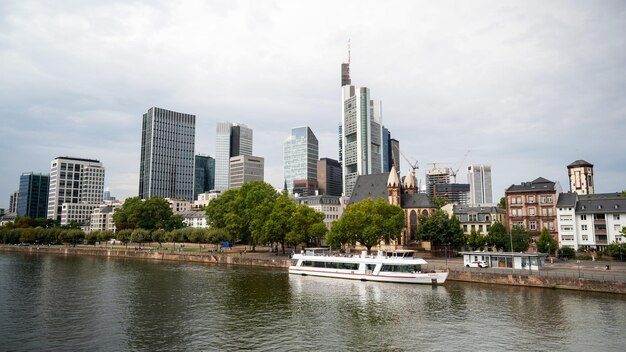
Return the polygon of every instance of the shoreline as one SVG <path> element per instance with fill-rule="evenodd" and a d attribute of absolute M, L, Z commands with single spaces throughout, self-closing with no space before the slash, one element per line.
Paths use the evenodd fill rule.
<path fill-rule="evenodd" d="M 190 262 L 286 268 L 294 262 L 283 255 L 276 256 L 266 252 L 249 252 L 221 253 L 213 251 L 196 252 L 156 249 L 152 246 L 147 249 L 106 248 L 29 246 L 0 245 L 0 252 L 19 252 L 31 254 L 36 254 L 40 253 L 62 255 L 82 255 L 106 257 Z M 448 280 L 456 281 L 504 285 L 587 291 L 609 293 L 626 294 L 626 281 L 615 280 L 608 280 L 602 277 L 596 278 L 577 277 L 571 270 L 567 272 L 542 271 L 530 273 L 518 271 L 494 271 L 468 269 L 454 265 L 450 265 Z M 429 267 L 437 267 L 437 265 L 429 263 Z"/>

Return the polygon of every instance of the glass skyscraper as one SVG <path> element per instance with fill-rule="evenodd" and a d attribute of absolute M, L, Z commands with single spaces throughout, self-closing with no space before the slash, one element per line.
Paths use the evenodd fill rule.
<path fill-rule="evenodd" d="M 148 110 L 143 116 L 141 154 L 139 189 L 139 198 L 144 199 L 157 196 L 167 198 L 182 199 L 193 201 L 194 195 L 194 158 L 195 136 L 195 115 L 181 113 L 154 107 Z"/>
<path fill-rule="evenodd" d="M 229 188 L 230 172 L 230 158 L 236 156 L 245 155 L 252 156 L 253 150 L 253 131 L 245 125 L 227 122 L 220 122 L 216 124 L 216 138 L 215 167 L 215 189 L 219 191 L 224 191 Z"/>
<path fill-rule="evenodd" d="M 31 172 L 29 173 L 23 173 L 20 178 L 20 183 L 17 207 L 17 216 L 28 216 L 32 218 L 46 218 L 47 214 L 50 178 L 49 174 L 36 174 Z"/>
<path fill-rule="evenodd" d="M 319 153 L 319 147 L 317 138 L 308 126 L 300 127 L 292 128 L 291 135 L 284 141 L 284 176 L 288 192 L 292 193 L 294 188 L 293 181 L 300 180 L 317 180 L 317 164 Z"/>
<path fill-rule="evenodd" d="M 493 204 L 492 194 L 491 165 L 470 165 L 468 168 L 468 182 L 470 185 L 470 204 Z"/>
<path fill-rule="evenodd" d="M 359 175 L 379 174 L 383 172 L 383 153 L 382 110 L 381 102 L 372 100 L 370 96 L 370 90 L 365 87 L 356 87 L 349 84 L 350 78 L 345 79 L 343 73 L 345 64 L 342 64 L 342 124 L 340 130 L 340 160 L 342 164 L 343 182 L 343 193 L 349 197 Z"/>
<path fill-rule="evenodd" d="M 208 192 L 214 189 L 215 185 L 215 159 L 209 156 L 205 155 L 195 155 L 195 167 L 194 190 L 194 200 L 197 199 L 198 194 Z"/>

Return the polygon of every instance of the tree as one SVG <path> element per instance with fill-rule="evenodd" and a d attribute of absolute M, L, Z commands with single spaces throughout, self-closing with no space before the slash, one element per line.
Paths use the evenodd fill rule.
<path fill-rule="evenodd" d="M 159 247 L 162 247 L 162 243 L 166 241 L 166 231 L 163 229 L 159 229 L 155 230 L 151 233 L 152 241 L 157 242 L 159 245 Z"/>
<path fill-rule="evenodd" d="M 548 229 L 544 227 L 541 232 L 537 240 L 537 247 L 538 251 L 542 253 L 546 253 L 550 255 L 557 249 L 558 245 L 557 241 L 554 237 L 550 235 Z"/>
<path fill-rule="evenodd" d="M 285 239 L 286 242 L 296 245 L 299 243 L 309 243 L 312 238 L 321 238 L 326 235 L 327 229 L 323 222 L 325 215 L 303 204 L 296 206 L 288 225 L 290 231 L 286 234 Z"/>
<path fill-rule="evenodd" d="M 360 202 L 352 204 L 347 207 L 342 217 L 334 223 L 332 228 L 326 237 L 326 241 L 332 246 L 337 247 L 350 243 L 352 244 L 357 242 L 366 247 L 369 253 L 372 247 L 387 239 L 396 240 L 400 238 L 402 228 L 404 227 L 404 212 L 397 206 L 388 204 L 384 199 L 378 198 L 376 202 L 369 198 Z M 390 219 L 384 217 L 389 217 L 389 214 L 393 214 Z M 388 207 L 393 207 L 398 209 L 391 209 Z"/>
<path fill-rule="evenodd" d="M 270 184 L 260 181 L 251 181 L 243 184 L 240 188 L 228 190 L 220 197 L 210 202 L 206 207 L 207 219 L 211 226 L 225 229 L 233 240 L 240 240 L 246 243 L 251 244 L 254 250 L 257 240 L 263 236 L 263 227 L 265 222 L 271 214 L 274 203 L 279 195 Z"/>
<path fill-rule="evenodd" d="M 459 222 L 455 216 L 450 217 L 446 212 L 438 208 L 432 215 L 428 216 L 420 215 L 419 219 L 419 223 L 417 231 L 417 238 L 424 241 L 429 241 L 435 245 L 449 244 L 454 248 L 459 248 L 464 245 L 466 240 Z"/>
<path fill-rule="evenodd" d="M 131 241 L 139 244 L 139 247 L 141 247 L 141 244 L 145 242 L 149 242 L 151 238 L 150 236 L 150 232 L 147 230 L 142 228 L 138 228 L 133 230 L 130 236 Z"/>
<path fill-rule="evenodd" d="M 127 247 L 129 240 L 130 242 L 131 235 L 133 231 L 132 229 L 124 229 L 116 232 L 116 240 L 117 240 L 125 244 L 126 248 Z"/>
<path fill-rule="evenodd" d="M 568 258 L 574 257 L 575 253 L 575 252 L 574 248 L 565 246 L 559 249 L 558 254 L 559 252 L 559 257 L 563 257 Z"/>
<path fill-rule="evenodd" d="M 124 202 L 121 208 L 116 210 L 113 215 L 113 222 L 115 223 L 117 231 L 128 229 L 134 229 L 136 226 L 136 217 L 142 202 L 139 197 L 128 197 Z"/>
<path fill-rule="evenodd" d="M 448 204 L 449 204 L 449 200 L 445 197 L 435 197 L 433 200 L 437 209 L 440 209 L 444 206 Z"/>
<path fill-rule="evenodd" d="M 113 220 L 118 230 L 140 228 L 148 230 L 172 228 L 182 227 L 182 218 L 174 217 L 173 213 L 168 202 L 164 198 L 158 197 L 152 197 L 143 201 L 137 197 L 131 197 L 126 199 L 122 207 L 115 212 L 113 216 Z"/>
<path fill-rule="evenodd" d="M 467 236 L 467 245 L 473 250 L 477 250 L 481 247 L 486 244 L 486 239 L 483 235 L 479 233 L 474 229 L 472 229 L 469 236 Z"/>
<path fill-rule="evenodd" d="M 527 251 L 532 239 L 531 235 L 520 225 L 514 225 L 511 231 L 511 234 L 513 245 L 512 251 L 517 252 L 523 252 Z"/>
<path fill-rule="evenodd" d="M 257 232 L 258 238 L 256 239 L 257 243 L 280 243 L 284 254 L 285 248 L 285 239 L 287 235 L 291 230 L 292 218 L 296 209 L 296 205 L 290 200 L 286 194 L 281 194 L 276 200 L 273 206 L 272 211 L 267 219 L 262 226 L 261 231 Z"/>
<path fill-rule="evenodd" d="M 495 248 L 505 250 L 510 250 L 509 246 L 510 248 L 509 240 L 505 226 L 500 222 L 494 222 L 491 226 L 488 233 L 486 237 L 486 244 Z"/>
<path fill-rule="evenodd" d="M 506 197 L 501 197 L 501 198 L 498 204 L 498 207 L 502 209 L 506 209 Z"/>

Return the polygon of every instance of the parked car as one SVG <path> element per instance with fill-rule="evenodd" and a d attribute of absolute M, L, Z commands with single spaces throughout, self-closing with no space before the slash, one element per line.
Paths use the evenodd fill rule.
<path fill-rule="evenodd" d="M 486 262 L 482 261 L 474 261 L 467 264 L 466 263 L 466 267 L 485 268 L 489 266 L 488 265 Z"/>

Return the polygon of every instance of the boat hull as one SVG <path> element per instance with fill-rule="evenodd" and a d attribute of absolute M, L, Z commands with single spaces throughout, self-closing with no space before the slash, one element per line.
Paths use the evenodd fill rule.
<path fill-rule="evenodd" d="M 289 266 L 289 274 L 324 277 L 368 281 L 401 283 L 416 284 L 442 284 L 447 280 L 448 272 L 441 271 L 426 273 L 403 274 L 395 273 L 382 273 L 377 275 L 360 273 L 351 271 L 327 270 L 321 269 L 305 268 L 297 266 Z"/>

